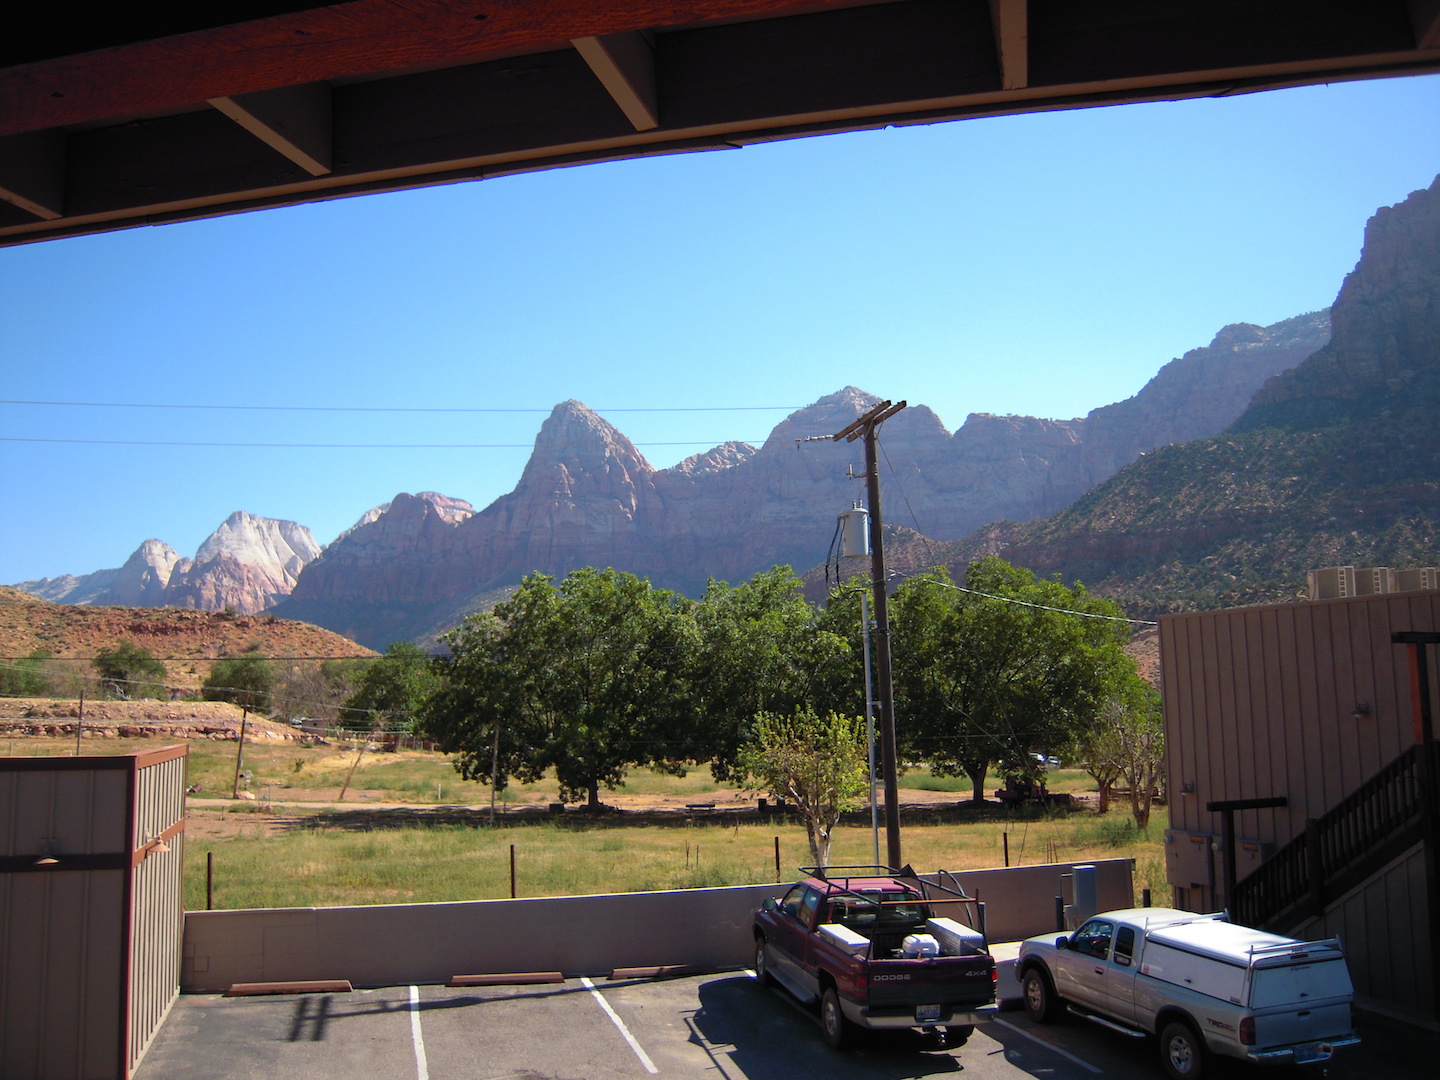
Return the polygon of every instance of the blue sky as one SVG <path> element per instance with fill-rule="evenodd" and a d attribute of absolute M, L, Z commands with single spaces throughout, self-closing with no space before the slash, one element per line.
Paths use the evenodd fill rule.
<path fill-rule="evenodd" d="M 1219 99 L 1021 116 L 815 138 L 727 151 L 592 166 L 0 249 L 0 399 L 148 406 L 137 408 L 0 404 L 0 583 L 116 566 L 148 536 L 189 555 L 233 509 L 306 523 L 322 544 L 398 491 L 438 490 L 482 506 L 514 487 L 543 417 L 556 402 L 575 397 L 603 413 L 662 468 L 725 439 L 761 440 L 787 411 L 847 385 L 933 408 L 953 431 L 971 411 L 1069 418 L 1134 394 L 1167 360 L 1206 343 L 1227 322 L 1269 323 L 1328 305 L 1359 255 L 1366 218 L 1440 174 L 1440 76 L 1340 84 Z M 367 448 L 110 445 L 15 440 L 149 441 L 159 443 L 350 443 Z M 231 409 L 232 405 L 351 409 L 495 409 L 470 413 Z"/>

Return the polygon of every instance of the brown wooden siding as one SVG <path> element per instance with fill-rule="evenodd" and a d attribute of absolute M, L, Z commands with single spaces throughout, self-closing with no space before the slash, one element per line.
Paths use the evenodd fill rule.
<path fill-rule="evenodd" d="M 1262 856 L 1284 845 L 1414 744 L 1408 648 L 1391 643 L 1396 631 L 1440 631 L 1440 592 L 1422 591 L 1165 617 L 1160 627 L 1171 820 L 1166 862 L 1177 907 L 1212 911 L 1227 903 L 1219 877 L 1224 855 L 1213 851 L 1213 887 L 1202 884 L 1198 868 L 1207 846 L 1198 837 L 1219 841 L 1222 815 L 1205 810 L 1211 801 L 1285 797 L 1286 808 L 1236 812 L 1236 840 L 1257 842 Z M 1434 975 L 1430 969 L 1428 902 L 1425 878 L 1423 856 L 1413 852 L 1330 906 L 1325 919 L 1313 924 L 1315 934 L 1342 934 L 1359 993 L 1405 1014 L 1434 1010 Z M 1435 678 L 1435 649 L 1430 649 L 1432 708 L 1440 716 L 1440 678 Z M 1237 842 L 1240 880 L 1257 864 Z"/>

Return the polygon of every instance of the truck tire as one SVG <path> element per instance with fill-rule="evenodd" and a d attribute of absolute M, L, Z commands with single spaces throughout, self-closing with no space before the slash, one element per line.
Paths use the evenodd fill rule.
<path fill-rule="evenodd" d="M 845 1049 L 850 1040 L 850 1025 L 844 1015 L 835 986 L 828 986 L 822 996 L 820 1008 L 821 1023 L 825 1039 L 828 1045 L 837 1050 Z"/>
<path fill-rule="evenodd" d="M 1036 1023 L 1053 1023 L 1060 1014 L 1061 1002 L 1048 975 L 1043 968 L 1037 966 L 1028 968 L 1022 979 L 1023 1000 L 1026 1012 Z"/>
<path fill-rule="evenodd" d="M 754 965 L 757 981 L 764 988 L 775 984 L 775 978 L 771 973 L 767 950 L 767 942 L 763 935 L 757 935 L 755 940 L 756 946 L 756 953 Z"/>
<path fill-rule="evenodd" d="M 1174 1020 L 1164 1025 L 1160 1033 L 1160 1048 L 1162 1068 L 1171 1080 L 1199 1080 L 1205 1070 L 1205 1050 L 1203 1042 L 1190 1025 L 1184 1021 Z"/>

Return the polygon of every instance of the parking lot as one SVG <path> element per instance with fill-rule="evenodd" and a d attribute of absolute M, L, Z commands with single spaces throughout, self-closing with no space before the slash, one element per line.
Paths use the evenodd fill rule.
<path fill-rule="evenodd" d="M 716 975 L 616 982 L 570 979 L 561 984 L 473 988 L 396 987 L 348 993 L 229 998 L 190 994 L 179 998 L 136 1074 L 136 1080 L 407 1080 L 643 1080 L 650 1076 L 736 1080 L 826 1080 L 837 1076 L 894 1080 L 960 1073 L 973 1080 L 1043 1077 L 1047 1080 L 1091 1080 L 1096 1076 L 1161 1077 L 1153 1042 L 1127 1039 L 1077 1020 L 1039 1028 L 1021 1012 L 1004 1012 L 979 1027 L 965 1047 L 941 1050 L 916 1032 L 860 1036 L 852 1049 L 840 1054 L 826 1047 L 815 1016 L 778 990 L 763 990 L 747 972 Z M 1440 1038 L 1376 1020 L 1360 1028 L 1368 1043 L 1313 1075 L 1328 1075 L 1333 1080 L 1395 1080 L 1433 1076 Z M 1219 1062 L 1215 1076 L 1300 1077 L 1298 1068 L 1258 1069 Z"/>

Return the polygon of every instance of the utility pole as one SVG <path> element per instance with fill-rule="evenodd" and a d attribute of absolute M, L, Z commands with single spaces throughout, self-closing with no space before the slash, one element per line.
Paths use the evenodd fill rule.
<path fill-rule="evenodd" d="M 871 581 L 875 618 L 875 649 L 876 687 L 880 716 L 888 865 L 897 869 L 903 866 L 899 831 L 897 750 L 886 578 L 883 545 L 877 443 L 879 425 L 906 407 L 905 401 L 895 404 L 887 400 L 877 405 L 832 437 L 833 441 L 864 439 L 871 553 Z"/>

